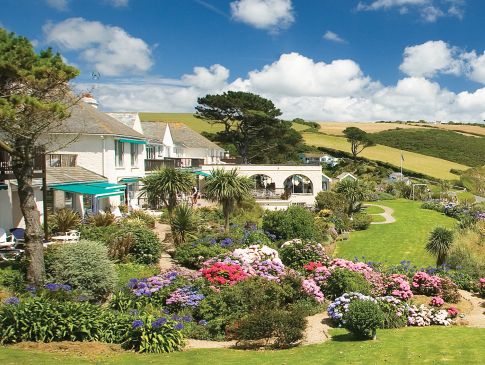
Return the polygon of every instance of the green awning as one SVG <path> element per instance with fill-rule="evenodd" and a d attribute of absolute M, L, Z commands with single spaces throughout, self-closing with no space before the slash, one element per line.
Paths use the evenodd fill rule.
<path fill-rule="evenodd" d="M 193 171 L 193 173 L 197 175 L 206 177 L 211 176 L 211 174 L 207 172 L 201 171 Z"/>
<path fill-rule="evenodd" d="M 120 180 L 118 181 L 121 183 L 135 183 L 139 181 L 139 178 L 137 177 L 133 177 L 131 178 L 123 178 Z"/>
<path fill-rule="evenodd" d="M 147 144 L 147 141 L 143 140 L 126 139 L 120 139 L 117 141 L 125 143 L 138 144 Z"/>
<path fill-rule="evenodd" d="M 86 195 L 92 195 L 97 198 L 102 198 L 111 196 L 115 196 L 124 195 L 126 186 L 124 185 L 107 183 L 105 182 L 101 182 L 99 183 L 75 184 L 64 184 L 56 185 L 51 187 L 52 189 L 57 190 L 74 193 Z"/>

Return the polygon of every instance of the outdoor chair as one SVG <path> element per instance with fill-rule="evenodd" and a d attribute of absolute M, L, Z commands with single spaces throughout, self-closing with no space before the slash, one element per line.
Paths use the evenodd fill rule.
<path fill-rule="evenodd" d="M 7 236 L 6 231 L 2 228 L 0 228 L 0 249 L 12 249 L 14 248 L 15 242 L 13 236 Z"/>
<path fill-rule="evenodd" d="M 68 231 L 66 236 L 69 236 L 73 238 L 68 241 L 74 242 L 78 242 L 80 239 L 80 232 L 76 230 L 71 230 L 69 231 Z"/>
<path fill-rule="evenodd" d="M 18 244 L 19 243 L 24 243 L 25 241 L 25 229 L 21 228 L 13 228 L 9 230 L 12 236 L 14 241 Z"/>
<path fill-rule="evenodd" d="M 116 219 L 119 219 L 123 217 L 123 214 L 121 212 L 119 207 L 115 207 L 112 211 L 111 213 L 115 216 Z"/>

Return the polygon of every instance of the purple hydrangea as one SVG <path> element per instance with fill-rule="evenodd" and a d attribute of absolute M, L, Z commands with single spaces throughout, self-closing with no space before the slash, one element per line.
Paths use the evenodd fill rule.
<path fill-rule="evenodd" d="M 182 330 L 184 327 L 185 326 L 181 323 L 177 323 L 174 328 L 177 330 Z"/>
<path fill-rule="evenodd" d="M 156 321 L 152 322 L 152 327 L 155 328 L 159 328 L 167 323 L 167 318 L 163 317 L 159 318 Z"/>
<path fill-rule="evenodd" d="M 20 303 L 20 299 L 17 297 L 10 297 L 4 300 L 4 302 L 5 304 L 10 305 L 18 305 Z"/>
<path fill-rule="evenodd" d="M 166 301 L 166 305 L 176 305 L 182 307 L 197 307 L 199 304 L 205 297 L 204 295 L 200 293 L 194 288 L 190 286 L 185 286 L 175 290 L 175 291 L 170 294 Z"/>
<path fill-rule="evenodd" d="M 72 290 L 72 286 L 65 284 L 49 283 L 44 285 L 44 288 L 52 292 L 57 291 L 70 291 Z"/>
<path fill-rule="evenodd" d="M 143 321 L 138 319 L 139 320 L 134 320 L 132 324 L 132 328 L 135 329 L 142 327 L 144 325 Z"/>
<path fill-rule="evenodd" d="M 154 293 L 158 292 L 159 290 L 172 284 L 179 274 L 175 271 L 171 271 L 166 273 L 143 279 L 131 279 L 128 285 L 136 296 L 146 296 L 150 297 Z"/>
<path fill-rule="evenodd" d="M 192 321 L 192 316 L 190 315 L 186 315 L 182 317 L 182 319 L 184 322 L 188 322 L 187 323 Z"/>

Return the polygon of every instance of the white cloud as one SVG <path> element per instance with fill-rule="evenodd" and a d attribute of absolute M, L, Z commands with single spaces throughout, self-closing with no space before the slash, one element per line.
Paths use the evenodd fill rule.
<path fill-rule="evenodd" d="M 472 91 L 466 91 L 455 93 L 422 76 L 412 76 L 401 79 L 394 85 L 385 86 L 365 76 L 356 62 L 352 60 L 334 60 L 329 63 L 313 60 L 297 53 L 282 54 L 278 60 L 231 82 L 228 80 L 229 70 L 220 65 L 194 68 L 193 73 L 184 75 L 180 79 L 168 80 L 155 80 L 151 79 L 138 82 L 130 81 L 117 84 L 98 84 L 93 92 L 98 99 L 103 110 L 125 110 L 177 112 L 193 112 L 198 97 L 230 90 L 254 92 L 272 100 L 283 112 L 283 117 L 289 119 L 297 117 L 315 120 L 358 121 L 387 120 L 444 120 L 478 121 L 485 118 L 485 87 Z M 88 85 L 80 85 L 88 90 Z"/>
<path fill-rule="evenodd" d="M 289 27 L 294 21 L 293 9 L 291 0 L 238 0 L 230 3 L 231 11 L 233 19 L 247 24 L 259 29 L 267 29 L 274 32 Z"/>
<path fill-rule="evenodd" d="M 150 69 L 153 63 L 151 57 L 151 51 L 149 47 L 142 39 L 131 36 L 126 31 L 121 28 L 103 24 L 96 21 L 89 21 L 82 18 L 70 18 L 56 24 L 48 23 L 43 28 L 47 43 L 57 45 L 63 49 L 70 51 L 75 51 L 79 52 L 81 58 L 97 71 L 106 76 L 117 76 L 132 73 L 142 73 Z"/>
<path fill-rule="evenodd" d="M 124 7 L 128 6 L 129 2 L 129 0 L 105 0 L 105 2 L 115 7 Z"/>
<path fill-rule="evenodd" d="M 226 86 L 227 79 L 229 78 L 229 70 L 226 68 L 218 64 L 214 64 L 210 68 L 200 67 L 195 67 L 192 74 L 187 74 L 182 76 L 182 81 L 188 85 L 196 87 L 203 90 L 209 90 L 218 89 L 222 88 Z"/>
<path fill-rule="evenodd" d="M 400 14 L 408 14 L 412 8 L 418 11 L 423 21 L 428 22 L 436 22 L 439 18 L 447 16 L 462 19 L 464 15 L 464 10 L 465 0 L 377 0 L 367 1 L 368 0 L 358 2 L 357 11 L 370 11 L 389 10 L 394 8 L 398 10 Z"/>
<path fill-rule="evenodd" d="M 69 0 L 46 0 L 47 5 L 59 11 L 64 11 L 68 10 L 69 4 Z"/>
<path fill-rule="evenodd" d="M 466 54 L 462 57 L 468 62 L 468 67 L 467 69 L 468 73 L 468 77 L 472 80 L 480 83 L 485 84 L 485 52 L 481 55 L 476 55 L 478 54 L 474 51 Z"/>
<path fill-rule="evenodd" d="M 329 41 L 340 43 L 346 43 L 346 41 L 337 34 L 329 30 L 323 35 L 323 38 Z"/>
<path fill-rule="evenodd" d="M 439 40 L 440 41 L 429 41 L 422 44 L 406 47 L 404 51 L 404 58 L 402 63 L 400 66 L 400 70 L 411 76 L 424 76 L 431 77 L 439 72 L 447 74 L 453 74 L 457 75 L 461 73 L 462 66 L 457 49 L 452 47 L 443 41 Z"/>

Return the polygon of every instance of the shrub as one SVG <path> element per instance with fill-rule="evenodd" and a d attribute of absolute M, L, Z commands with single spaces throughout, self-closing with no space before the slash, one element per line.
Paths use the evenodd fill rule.
<path fill-rule="evenodd" d="M 334 224 L 335 230 L 339 233 L 350 230 L 352 226 L 352 222 L 349 217 L 345 214 L 334 214 L 329 217 L 326 219 L 330 222 Z"/>
<path fill-rule="evenodd" d="M 118 280 L 117 284 L 117 288 L 122 288 L 126 286 L 130 279 L 140 279 L 152 276 L 160 272 L 159 268 L 155 266 L 151 266 L 143 264 L 129 263 L 125 263 L 121 264 L 115 264 Z"/>
<path fill-rule="evenodd" d="M 446 302 L 451 303 L 458 303 L 461 298 L 461 295 L 459 294 L 458 287 L 451 279 L 447 278 L 441 278 L 441 288 L 440 295 Z"/>
<path fill-rule="evenodd" d="M 201 273 L 210 283 L 218 285 L 234 285 L 238 282 L 246 279 L 248 276 L 243 270 L 241 266 L 237 264 L 228 264 L 220 262 L 217 262 L 204 269 L 201 269 Z"/>
<path fill-rule="evenodd" d="M 326 263 L 329 259 L 322 245 L 315 241 L 295 239 L 286 242 L 282 245 L 279 251 L 282 262 L 287 266 L 300 271 L 306 263 L 313 262 L 319 262 Z"/>
<path fill-rule="evenodd" d="M 431 202 L 423 202 L 421 206 L 422 210 L 423 209 L 433 210 L 438 212 L 443 213 L 445 212 L 445 208 L 441 203 L 437 202 L 429 201 Z"/>
<path fill-rule="evenodd" d="M 203 262 L 211 258 L 222 254 L 228 252 L 228 250 L 216 244 L 205 244 L 201 242 L 196 242 L 194 243 L 188 243 L 177 246 L 175 251 L 174 258 L 179 264 L 185 267 L 192 269 L 200 269 Z"/>
<path fill-rule="evenodd" d="M 345 293 L 353 292 L 357 292 L 366 295 L 370 295 L 372 291 L 372 287 L 370 283 L 366 280 L 362 274 L 345 269 L 335 269 L 327 280 L 326 285 L 324 289 L 326 296 L 332 299 L 340 296 Z"/>
<path fill-rule="evenodd" d="M 478 286 L 479 293 L 482 298 L 485 298 L 485 278 L 480 278 L 479 281 L 479 288 Z"/>
<path fill-rule="evenodd" d="M 274 341 L 274 346 L 278 348 L 285 348 L 290 346 L 301 340 L 303 337 L 306 326 L 306 321 L 304 316 L 301 312 L 280 310 L 268 310 L 249 314 L 236 322 L 236 326 L 234 332 L 234 338 L 241 341 L 264 340 L 268 343 L 272 338 Z"/>
<path fill-rule="evenodd" d="M 63 208 L 58 210 L 53 214 L 49 216 L 48 222 L 49 228 L 51 232 L 68 232 L 69 230 L 76 229 L 81 225 L 81 218 L 78 213 L 66 208 Z"/>
<path fill-rule="evenodd" d="M 330 191 L 322 191 L 317 194 L 316 199 L 315 206 L 318 211 L 325 209 L 328 209 L 334 212 L 344 213 L 346 211 L 348 204 L 347 200 L 344 195 L 336 192 Z"/>
<path fill-rule="evenodd" d="M 391 194 L 386 192 L 379 192 L 377 198 L 378 196 L 378 200 L 392 200 L 396 199 L 394 195 Z"/>
<path fill-rule="evenodd" d="M 400 328 L 406 326 L 407 322 L 407 317 L 408 305 L 395 297 L 387 296 L 385 297 L 378 297 L 377 302 L 379 306 L 383 313 L 383 321 L 381 327 L 386 329 L 393 328 Z"/>
<path fill-rule="evenodd" d="M 376 329 L 382 326 L 384 319 L 383 313 L 378 304 L 374 302 L 366 300 L 358 300 L 350 303 L 349 306 L 348 312 L 344 314 L 344 327 L 359 337 L 372 337 L 372 339 L 376 339 Z"/>
<path fill-rule="evenodd" d="M 24 276 L 21 271 L 8 267 L 0 268 L 0 287 L 5 287 L 15 291 L 22 291 L 25 287 L 25 281 Z"/>
<path fill-rule="evenodd" d="M 155 217 L 146 212 L 142 210 L 138 210 L 131 212 L 128 218 L 129 220 L 134 219 L 143 221 L 148 228 L 152 228 L 152 230 L 155 226 L 156 221 Z"/>
<path fill-rule="evenodd" d="M 197 232 L 198 224 L 198 217 L 194 210 L 187 204 L 183 204 L 176 206 L 170 219 L 171 230 L 174 238 L 174 243 L 177 245 L 186 243 L 188 238 L 195 238 L 194 234 Z"/>
<path fill-rule="evenodd" d="M 353 216 L 353 219 L 351 225 L 354 230 L 364 230 L 368 229 L 372 221 L 372 217 L 371 216 L 367 214 L 362 212 L 363 213 L 358 213 Z"/>
<path fill-rule="evenodd" d="M 8 304 L 0 307 L 0 344 L 15 343 L 25 341 L 45 342 L 60 341 L 99 341 L 120 343 L 124 341 L 129 321 L 125 315 L 115 314 L 100 307 L 86 302 L 54 301 L 39 297 L 16 301 L 16 304 Z"/>
<path fill-rule="evenodd" d="M 114 263 L 108 259 L 108 255 L 107 248 L 98 242 L 94 242 L 82 240 L 80 242 L 61 245 L 52 246 L 46 251 L 46 256 L 50 256 L 46 261 L 46 272 L 51 277 L 53 282 L 65 284 L 69 284 L 74 289 L 78 290 L 83 294 L 94 300 L 100 300 L 106 297 L 112 292 L 115 286 L 117 278 Z"/>
<path fill-rule="evenodd" d="M 104 213 L 99 213 L 92 215 L 89 219 L 89 224 L 90 224 L 97 227 L 106 227 L 111 225 L 115 223 L 116 218 L 112 213 L 108 212 Z"/>
<path fill-rule="evenodd" d="M 290 206 L 287 210 L 269 211 L 265 212 L 263 219 L 263 229 L 273 235 L 278 239 L 294 239 L 292 238 L 308 239 L 320 241 L 323 235 L 316 227 L 313 213 L 302 207 L 296 206 Z"/>
<path fill-rule="evenodd" d="M 155 233 L 144 225 L 134 221 L 127 221 L 121 226 L 118 235 L 124 235 L 129 234 L 133 235 L 135 239 L 130 251 L 130 255 L 133 259 L 134 262 L 144 264 L 152 264 L 158 262 L 162 251 L 162 247 L 158 237 Z M 111 239 L 115 239 L 115 237 L 111 237 Z"/>
<path fill-rule="evenodd" d="M 131 233 L 127 233 L 120 236 L 116 236 L 112 238 L 113 239 L 109 242 L 108 251 L 108 255 L 111 260 L 122 262 L 126 262 L 129 254 L 134 244 L 135 237 Z"/>

